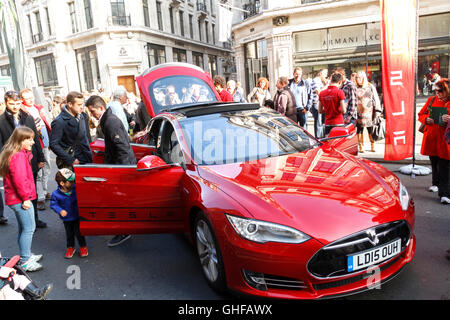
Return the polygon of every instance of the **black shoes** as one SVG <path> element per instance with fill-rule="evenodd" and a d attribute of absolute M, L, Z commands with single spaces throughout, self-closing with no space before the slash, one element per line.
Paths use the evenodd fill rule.
<path fill-rule="evenodd" d="M 7 223 L 8 219 L 6 217 L 2 216 L 0 218 L 0 225 L 8 224 Z"/>
<path fill-rule="evenodd" d="M 23 293 L 27 294 L 29 296 L 31 300 L 44 300 L 48 294 L 49 294 L 53 287 L 53 285 L 52 284 L 48 284 L 41 288 L 39 288 L 31 282 L 23 291 Z"/>
<path fill-rule="evenodd" d="M 44 222 L 40 220 L 37 220 L 36 223 L 36 227 L 39 228 L 46 228 L 47 226 L 48 225 Z"/>
<path fill-rule="evenodd" d="M 108 243 L 108 246 L 111 247 L 116 246 L 122 243 L 131 238 L 131 235 L 117 235 L 111 239 Z"/>

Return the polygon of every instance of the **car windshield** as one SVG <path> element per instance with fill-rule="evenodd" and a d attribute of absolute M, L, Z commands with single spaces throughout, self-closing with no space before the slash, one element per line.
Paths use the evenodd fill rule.
<path fill-rule="evenodd" d="M 155 81 L 149 86 L 149 91 L 154 111 L 157 114 L 172 107 L 177 107 L 184 105 L 200 102 L 215 102 L 218 101 L 210 86 L 205 83 L 204 81 L 192 76 L 168 76 Z"/>
<path fill-rule="evenodd" d="M 300 152 L 316 147 L 321 144 L 297 125 L 293 123 L 287 118 L 268 108 L 256 110 L 229 112 L 199 116 L 180 120 L 180 124 L 194 160 L 198 165 L 210 165 L 234 163 L 260 159 Z"/>

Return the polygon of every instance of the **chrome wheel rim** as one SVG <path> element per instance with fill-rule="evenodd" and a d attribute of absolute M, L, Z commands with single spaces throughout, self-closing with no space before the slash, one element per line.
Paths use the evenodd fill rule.
<path fill-rule="evenodd" d="M 201 220 L 197 223 L 196 232 L 196 236 L 197 248 L 200 261 L 203 271 L 210 282 L 215 282 L 218 277 L 218 265 L 217 252 L 214 240 L 211 232 L 209 227 L 205 221 Z"/>

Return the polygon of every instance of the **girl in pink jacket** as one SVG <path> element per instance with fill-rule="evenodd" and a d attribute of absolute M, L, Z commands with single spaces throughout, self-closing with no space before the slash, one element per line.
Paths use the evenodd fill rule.
<path fill-rule="evenodd" d="M 36 199 L 36 190 L 32 171 L 30 163 L 32 156 L 31 150 L 34 143 L 34 132 L 30 128 L 23 126 L 18 126 L 13 132 L 10 138 L 4 146 L 0 156 L 0 175 L 4 178 L 5 204 L 9 206 L 15 214 L 18 222 L 19 231 L 18 240 L 21 258 L 20 262 L 25 271 L 36 271 L 42 269 L 42 265 L 36 262 L 42 255 L 31 255 L 31 248 L 32 240 L 35 229 L 34 209 L 31 201 Z"/>

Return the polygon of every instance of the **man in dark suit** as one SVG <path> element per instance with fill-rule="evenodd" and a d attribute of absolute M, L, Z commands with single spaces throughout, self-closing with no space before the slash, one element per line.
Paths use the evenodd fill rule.
<path fill-rule="evenodd" d="M 37 178 L 38 171 L 44 166 L 45 160 L 40 141 L 40 135 L 37 130 L 33 117 L 25 112 L 21 109 L 22 103 L 22 99 L 17 91 L 7 91 L 4 96 L 6 108 L 4 113 L 0 117 L 0 151 L 8 140 L 17 126 L 26 126 L 34 131 L 34 140 L 35 142 L 32 148 L 33 157 L 31 161 L 32 172 L 33 172 L 35 183 Z M 40 228 L 44 228 L 47 226 L 45 222 L 41 221 L 38 217 L 37 203 L 37 199 L 32 201 L 34 209 L 36 227 Z"/>
<path fill-rule="evenodd" d="M 64 166 L 70 168 L 77 164 L 81 164 L 92 163 L 93 159 L 89 144 L 89 128 L 87 127 L 86 114 L 82 112 L 84 102 L 84 98 L 82 94 L 77 92 L 69 92 L 66 98 L 67 104 L 55 120 L 51 124 L 50 148 L 56 155 L 60 159 L 64 162 Z M 73 148 L 73 152 L 68 151 Z"/>
<path fill-rule="evenodd" d="M 110 108 L 106 109 L 106 102 L 99 96 L 94 95 L 87 100 L 85 104 L 93 117 L 100 121 L 100 126 L 104 136 L 105 148 L 104 164 L 136 164 L 136 159 L 133 151 L 131 147 L 128 134 L 121 120 L 114 114 Z M 107 246 L 116 246 L 131 238 L 131 235 L 117 235 L 110 240 Z"/>

